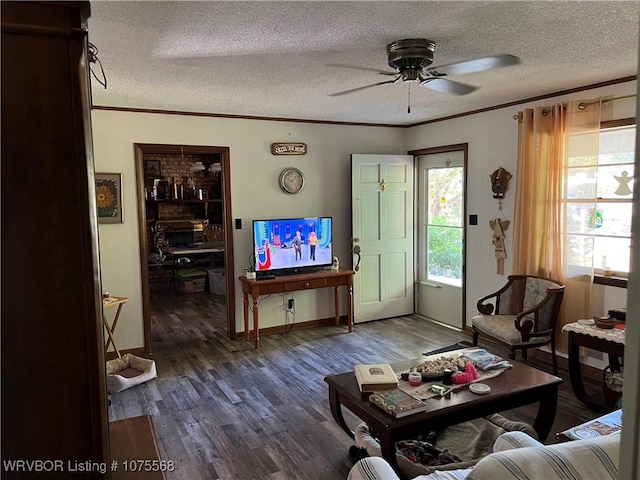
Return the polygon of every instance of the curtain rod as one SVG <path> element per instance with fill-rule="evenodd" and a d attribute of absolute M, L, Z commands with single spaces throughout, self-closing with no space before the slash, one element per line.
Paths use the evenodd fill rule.
<path fill-rule="evenodd" d="M 634 98 L 638 95 L 634 94 L 629 94 L 631 95 L 626 95 L 618 97 L 614 97 L 607 99 L 601 101 L 601 103 L 606 103 L 614 101 L 623 100 Z M 591 105 L 599 102 L 597 101 L 593 101 L 589 102 L 582 102 L 578 104 L 578 109 L 583 110 L 589 105 Z M 517 114 L 513 116 L 514 121 L 515 120 L 519 119 Z M 543 110 L 543 114 L 544 116 L 544 112 Z"/>
<path fill-rule="evenodd" d="M 627 95 L 618 97 L 613 97 L 609 99 L 602 100 L 601 103 L 606 103 L 614 101 L 623 100 L 632 98 L 636 98 L 636 94 L 629 94 L 631 95 Z M 587 107 L 586 106 L 598 103 L 598 101 L 594 101 L 590 102 L 581 102 L 577 107 L 582 110 Z"/>

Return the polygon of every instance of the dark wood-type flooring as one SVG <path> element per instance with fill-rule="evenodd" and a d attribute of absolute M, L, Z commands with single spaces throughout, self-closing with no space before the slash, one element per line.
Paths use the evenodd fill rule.
<path fill-rule="evenodd" d="M 347 453 L 353 442 L 335 423 L 330 413 L 325 376 L 352 370 L 356 363 L 388 363 L 418 357 L 421 353 L 471 339 L 468 335 L 417 316 L 395 318 L 356 325 L 353 334 L 348 334 L 345 327 L 319 327 L 262 337 L 259 350 L 254 350 L 252 342 L 228 340 L 223 297 L 205 293 L 182 294 L 155 288 L 152 292 L 152 347 L 159 378 L 111 396 L 110 421 L 146 414 L 152 415 L 162 459 L 175 461 L 175 471 L 166 473 L 168 479 L 198 480 L 203 479 L 315 479 L 338 480 L 345 479 L 351 466 Z M 554 442 L 553 434 L 599 415 L 584 408 L 572 394 L 567 371 L 560 371 L 564 381 L 560 389 L 559 407 L 553 429 L 547 443 Z M 532 422 L 537 409 L 537 404 L 502 413 L 510 419 Z M 506 357 L 506 350 L 491 344 L 492 351 Z M 354 427 L 360 421 L 347 413 L 347 421 Z M 550 365 L 540 364 L 540 368 L 550 372 Z"/>

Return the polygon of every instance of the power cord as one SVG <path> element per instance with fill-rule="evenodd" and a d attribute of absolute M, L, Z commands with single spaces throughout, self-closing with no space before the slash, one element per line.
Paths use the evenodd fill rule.
<path fill-rule="evenodd" d="M 98 83 L 107 89 L 107 79 L 101 62 L 98 57 L 98 51 L 97 47 L 93 44 L 89 42 L 88 45 L 88 50 L 89 68 L 91 73 Z M 92 63 L 97 63 L 100 67 L 102 79 L 98 78 L 98 77 L 91 66 Z"/>
<path fill-rule="evenodd" d="M 282 303 L 283 301 L 282 307 L 285 314 L 284 319 L 285 333 L 288 333 L 293 330 L 294 325 L 295 321 L 295 304 L 294 300 L 293 295 L 289 299 L 287 294 L 280 294 L 282 298 Z M 287 323 L 289 316 L 291 313 L 291 324 L 289 328 L 287 328 Z"/>

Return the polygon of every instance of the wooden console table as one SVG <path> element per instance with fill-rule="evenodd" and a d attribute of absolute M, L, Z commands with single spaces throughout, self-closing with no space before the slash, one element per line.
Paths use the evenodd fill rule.
<path fill-rule="evenodd" d="M 604 405 L 602 392 L 592 395 L 588 395 L 585 389 L 582 377 L 580 359 L 580 346 L 607 353 L 610 365 L 619 365 L 620 359 L 624 356 L 625 334 L 625 329 L 601 329 L 593 325 L 585 325 L 576 322 L 564 325 L 563 330 L 568 332 L 568 343 L 569 370 L 572 387 L 577 398 L 593 410 L 601 412 L 611 410 Z"/>
<path fill-rule="evenodd" d="M 289 292 L 322 288 L 334 287 L 335 323 L 337 327 L 340 321 L 338 288 L 344 285 L 348 291 L 348 329 L 351 334 L 353 330 L 353 277 L 355 272 L 351 270 L 341 269 L 337 271 L 330 270 L 311 273 L 280 276 L 274 279 L 258 280 L 251 280 L 243 276 L 238 277 L 242 284 L 244 311 L 244 319 L 245 339 L 249 342 L 249 303 L 248 296 L 251 295 L 253 302 L 253 313 L 254 348 L 259 348 L 259 313 L 258 300 L 261 295 Z"/>

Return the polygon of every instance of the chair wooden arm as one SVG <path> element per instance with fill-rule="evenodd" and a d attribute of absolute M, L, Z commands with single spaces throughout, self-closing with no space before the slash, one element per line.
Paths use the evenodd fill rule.
<path fill-rule="evenodd" d="M 521 279 L 525 277 L 524 275 L 509 275 L 507 278 L 507 282 L 502 288 L 495 292 L 487 295 L 481 298 L 477 302 L 477 309 L 480 314 L 487 315 L 491 315 L 496 307 L 494 304 L 485 304 L 484 302 L 490 299 L 495 297 L 496 299 L 495 304 L 499 305 L 499 296 L 510 288 L 511 288 L 515 280 Z"/>
<path fill-rule="evenodd" d="M 487 296 L 486 296 L 479 299 L 477 303 L 477 309 L 480 314 L 487 315 L 491 315 L 493 312 L 494 308 L 494 304 L 491 303 L 485 304 L 483 302 L 489 299 L 497 296 L 496 294 L 492 294 Z"/>
<path fill-rule="evenodd" d="M 561 300 L 564 293 L 564 286 L 552 287 L 547 289 L 547 294 L 541 302 L 517 314 L 514 323 L 515 328 L 520 331 L 523 341 L 528 341 L 532 335 L 539 336 L 553 334 Z M 538 330 L 538 313 L 544 305 L 555 299 L 558 296 L 555 308 L 551 313 L 552 319 L 550 328 L 543 330 Z M 529 317 L 533 314 L 533 320 Z"/>

